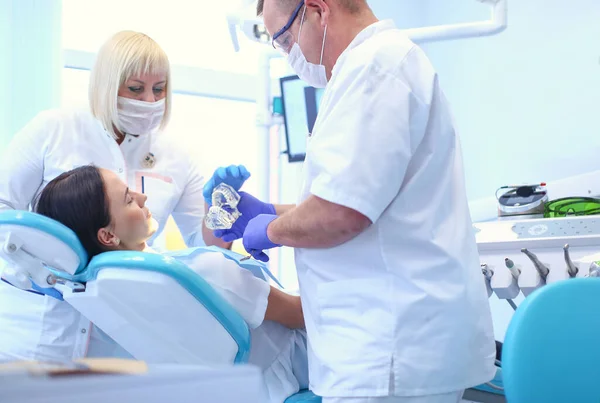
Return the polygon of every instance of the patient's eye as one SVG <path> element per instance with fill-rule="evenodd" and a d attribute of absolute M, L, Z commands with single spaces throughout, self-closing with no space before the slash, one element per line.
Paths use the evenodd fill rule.
<path fill-rule="evenodd" d="M 137 93 L 139 93 L 143 91 L 143 88 L 139 86 L 131 86 L 127 88 L 132 92 Z"/>

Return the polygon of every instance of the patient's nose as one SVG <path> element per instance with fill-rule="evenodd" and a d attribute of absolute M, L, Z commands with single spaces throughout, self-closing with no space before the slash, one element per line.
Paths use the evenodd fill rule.
<path fill-rule="evenodd" d="M 144 207 L 145 205 L 146 199 L 147 201 L 147 197 L 145 194 L 139 193 L 137 195 L 137 200 L 138 204 L 140 207 Z"/>

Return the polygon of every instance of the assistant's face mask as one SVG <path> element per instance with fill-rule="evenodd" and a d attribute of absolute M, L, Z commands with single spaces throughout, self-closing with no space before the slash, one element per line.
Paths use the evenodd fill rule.
<path fill-rule="evenodd" d="M 165 99 L 154 102 L 146 102 L 123 97 L 118 97 L 118 118 L 119 130 L 127 134 L 138 135 L 142 135 L 155 132 L 160 126 L 164 116 L 165 110 Z"/>
<path fill-rule="evenodd" d="M 302 80 L 311 86 L 317 88 L 325 88 L 328 82 L 326 72 L 325 66 L 322 64 L 325 41 L 327 33 L 327 27 L 326 25 L 324 34 L 320 59 L 320 63 L 317 65 L 307 61 L 299 45 L 299 42 L 295 42 L 287 58 L 288 62 L 299 77 Z M 304 19 L 305 19 L 306 7 L 305 7 L 303 12 L 298 36 L 298 40 L 300 40 Z"/>

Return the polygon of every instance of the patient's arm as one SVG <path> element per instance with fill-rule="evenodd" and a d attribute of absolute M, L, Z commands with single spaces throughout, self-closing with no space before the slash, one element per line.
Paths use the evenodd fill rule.
<path fill-rule="evenodd" d="M 185 257 L 179 256 L 180 260 L 201 276 L 237 311 L 252 329 L 257 328 L 265 320 L 276 322 L 290 328 L 304 328 L 304 323 L 300 301 L 300 297 L 289 295 L 271 286 L 265 281 L 256 277 L 248 270 L 242 268 L 235 262 L 225 257 L 220 253 L 201 253 Z"/>
<path fill-rule="evenodd" d="M 300 297 L 287 294 L 276 288 L 271 285 L 265 316 L 265 320 L 277 322 L 291 329 L 303 328 L 305 327 Z"/>

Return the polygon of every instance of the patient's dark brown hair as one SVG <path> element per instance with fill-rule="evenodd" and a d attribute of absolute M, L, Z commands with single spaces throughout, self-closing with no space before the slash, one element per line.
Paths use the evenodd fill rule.
<path fill-rule="evenodd" d="M 93 166 L 82 166 L 62 174 L 50 181 L 40 194 L 37 204 L 36 212 L 53 219 L 61 223 L 74 231 L 88 254 L 89 259 L 105 251 L 105 247 L 98 240 L 98 230 L 108 226 L 111 221 L 108 200 L 100 170 Z"/>

